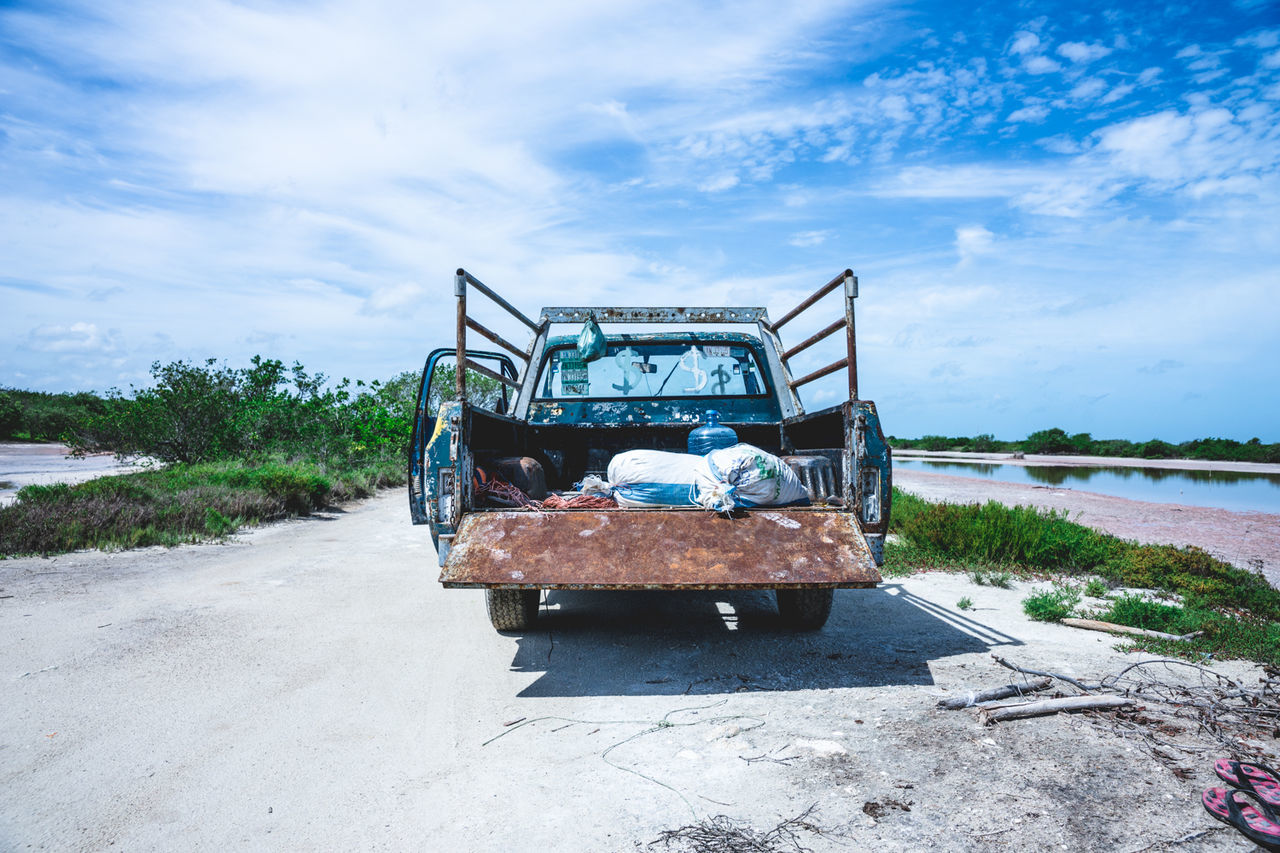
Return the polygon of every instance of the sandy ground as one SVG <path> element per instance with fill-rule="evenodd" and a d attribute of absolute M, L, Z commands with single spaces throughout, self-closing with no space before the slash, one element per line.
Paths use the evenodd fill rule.
<path fill-rule="evenodd" d="M 125 473 L 145 467 L 142 463 L 121 463 L 111 454 L 94 454 L 79 458 L 68 458 L 69 448 L 60 444 L 41 444 L 10 442 L 0 442 L 0 507 L 13 502 L 18 490 L 24 486 L 37 484 L 44 485 L 60 482 L 76 483 L 111 474 Z"/>
<path fill-rule="evenodd" d="M 1273 585 L 1280 586 L 1280 515 L 1137 501 L 1062 487 L 1008 483 L 899 468 L 893 472 L 895 486 L 927 499 L 957 502 L 982 502 L 993 500 L 1009 505 L 1029 505 L 1067 511 L 1074 520 L 1117 536 L 1146 543 L 1196 545 L 1235 565 L 1263 572 Z M 1098 457 L 1050 457 L 1058 464 L 1097 464 Z M 1217 470 L 1238 470 L 1247 463 L 1203 463 L 1207 465 L 1231 465 L 1236 467 Z M 1150 460 L 1147 467 L 1171 467 L 1166 460 Z M 1280 466 L 1252 466 L 1248 470 L 1276 468 Z M 965 458 L 982 458 L 985 454 L 965 454 Z M 1136 465 L 1144 460 L 1126 460 Z"/>
<path fill-rule="evenodd" d="M 664 831 L 722 813 L 763 830 L 814 805 L 813 823 L 827 834 L 800 838 L 812 850 L 1245 850 L 1249 845 L 1208 818 L 1198 802 L 1201 789 L 1213 783 L 1212 753 L 1177 760 L 1190 774 L 1184 781 L 1134 740 L 1074 716 L 981 727 L 972 711 L 938 711 L 937 698 L 1009 682 L 992 653 L 1034 667 L 1096 678 L 1140 657 L 1115 651 L 1112 637 L 1026 620 L 1018 605 L 1031 586 L 1007 590 L 975 586 L 962 576 L 923 575 L 838 594 L 831 620 L 822 632 L 797 636 L 779 630 L 770 597 L 763 593 L 550 593 L 539 629 L 506 637 L 490 630 L 480 592 L 441 589 L 428 534 L 408 523 L 403 493 L 391 492 L 336 513 L 249 531 L 228 544 L 0 561 L 0 850 L 266 850 L 635 851 Z M 1255 667 L 1220 663 L 1219 670 L 1252 679 Z"/>

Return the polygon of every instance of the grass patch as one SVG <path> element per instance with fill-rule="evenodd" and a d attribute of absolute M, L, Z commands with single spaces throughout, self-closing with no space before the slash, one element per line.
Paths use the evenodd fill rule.
<path fill-rule="evenodd" d="M 1056 584 L 1050 589 L 1032 595 L 1023 600 L 1023 609 L 1027 616 L 1036 621 L 1057 622 L 1065 618 L 1072 616 L 1081 599 L 1079 591 L 1063 584 Z"/>
<path fill-rule="evenodd" d="M 959 610 L 966 611 L 972 609 L 974 604 L 971 598 L 967 596 L 964 596 L 957 601 L 956 605 Z"/>
<path fill-rule="evenodd" d="M 187 464 L 96 479 L 76 485 L 27 486 L 19 491 L 15 504 L 0 509 L 0 555 L 51 554 L 87 548 L 115 549 L 176 544 L 222 538 L 246 524 L 308 514 L 316 509 L 371 494 L 379 487 L 404 483 L 403 461 L 393 458 L 355 462 L 340 467 L 304 460 L 276 459 L 255 462 L 233 461 Z"/>
<path fill-rule="evenodd" d="M 977 569 L 970 572 L 970 580 L 977 585 L 984 586 L 992 586 L 1005 589 L 1011 588 L 1013 575 L 1011 571 L 1003 570 Z"/>
<path fill-rule="evenodd" d="M 1131 641 L 1127 648 L 1197 660 L 1206 655 L 1230 658 L 1244 658 L 1280 666 L 1280 624 L 1265 620 L 1222 613 L 1193 598 L 1181 605 L 1166 604 L 1130 594 L 1121 596 L 1112 601 L 1106 609 L 1094 614 L 1096 618 L 1125 625 L 1179 635 L 1203 632 L 1201 636 L 1185 640 L 1138 639 Z"/>

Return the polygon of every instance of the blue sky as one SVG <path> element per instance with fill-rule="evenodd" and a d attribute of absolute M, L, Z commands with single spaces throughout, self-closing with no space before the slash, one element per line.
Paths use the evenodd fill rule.
<path fill-rule="evenodd" d="M 547 304 L 762 304 L 778 315 L 847 265 L 857 271 L 860 386 L 895 435 L 993 433 L 1010 439 L 1050 425 L 1106 437 L 1185 439 L 1205 435 L 1280 440 L 1280 12 L 1272 2 L 1159 4 L 870 2 L 354 3 L 103 2 L 0 5 L 0 384 L 46 390 L 97 389 L 145 383 L 151 361 L 216 356 L 238 366 L 257 352 L 339 376 L 372 379 L 419 366 L 428 349 L 452 342 L 451 270 L 463 265 L 530 313 Z M 835 382 L 808 394 L 810 408 L 837 400 Z M 819 313 L 787 337 L 826 325 Z"/>

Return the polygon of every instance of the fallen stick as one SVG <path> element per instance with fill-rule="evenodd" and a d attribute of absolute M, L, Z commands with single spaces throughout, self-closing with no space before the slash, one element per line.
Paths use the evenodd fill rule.
<path fill-rule="evenodd" d="M 1132 699 L 1121 697 L 1076 696 L 982 709 L 980 716 L 983 723 L 987 725 L 1010 720 L 1049 715 L 1064 711 L 1108 710 L 1134 704 Z"/>
<path fill-rule="evenodd" d="M 1012 684 L 977 692 L 972 691 L 964 697 L 954 697 L 942 700 L 937 703 L 937 707 L 950 710 L 966 708 L 981 702 L 1018 696 L 1047 688 L 1053 682 L 1049 677 L 1042 677 L 1021 685 Z"/>
<path fill-rule="evenodd" d="M 1179 640 L 1187 640 L 1198 636 L 1204 632 L 1195 632 L 1188 634 L 1180 635 L 1089 619 L 1073 618 L 1065 618 L 1061 620 L 1062 624 L 1083 629 L 1118 634 L 1124 634 L 1158 639 Z"/>

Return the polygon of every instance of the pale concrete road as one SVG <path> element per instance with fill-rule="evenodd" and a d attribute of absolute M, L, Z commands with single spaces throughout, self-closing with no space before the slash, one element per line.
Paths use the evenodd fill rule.
<path fill-rule="evenodd" d="M 522 637 L 498 635 L 488 626 L 481 592 L 441 590 L 427 532 L 408 523 L 404 496 L 397 491 L 322 517 L 254 530 L 231 544 L 0 561 L 0 850 L 303 850 L 588 851 L 637 850 L 666 830 L 722 813 L 764 829 L 816 803 L 813 824 L 827 833 L 801 835 L 813 850 L 1166 849 L 1158 842 L 1193 835 L 1176 850 L 1241 849 L 1240 840 L 1215 829 L 1198 804 L 1199 789 L 1212 781 L 1211 760 L 1183 761 L 1192 777 L 1183 782 L 1138 746 L 1072 717 L 981 728 L 970 711 L 936 711 L 937 697 L 1009 681 L 989 658 L 994 651 L 1029 666 L 1096 676 L 1136 657 L 1113 652 L 1110 637 L 1027 622 L 1017 604 L 1027 591 L 976 587 L 960 576 L 919 576 L 865 591 L 840 592 L 830 625 L 820 633 L 796 636 L 777 631 L 770 597 L 763 594 L 552 594 L 544 628 Z M 963 613 L 953 605 L 968 594 L 977 608 Z"/>

